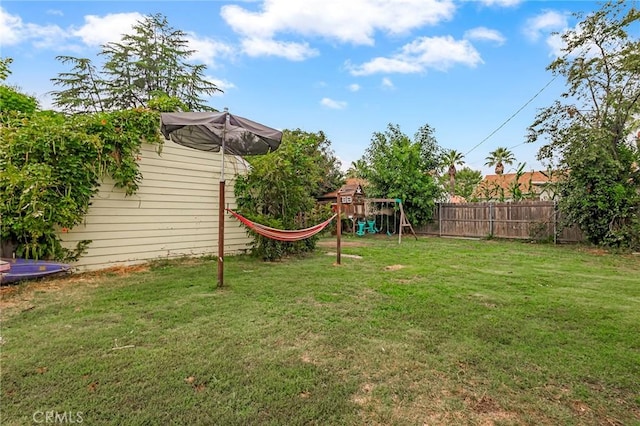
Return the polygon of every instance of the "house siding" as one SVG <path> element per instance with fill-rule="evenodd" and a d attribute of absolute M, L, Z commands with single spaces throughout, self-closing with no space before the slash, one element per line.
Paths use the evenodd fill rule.
<path fill-rule="evenodd" d="M 194 150 L 166 140 L 161 154 L 156 153 L 156 146 L 144 145 L 141 151 L 140 169 L 143 178 L 136 193 L 131 196 L 125 196 L 124 191 L 115 187 L 112 179 L 106 179 L 93 199 L 91 206 L 83 224 L 61 235 L 65 246 L 72 248 L 80 240 L 92 240 L 86 253 L 73 266 L 80 271 L 94 270 L 140 263 L 155 259 L 218 254 L 218 209 L 221 154 Z M 248 248 L 250 241 L 243 227 L 228 215 L 225 219 L 225 254 L 237 253 Z M 226 181 L 225 204 L 232 208 L 236 206 L 233 190 L 236 174 L 246 174 L 247 165 L 240 157 L 225 155 L 225 175 Z"/>

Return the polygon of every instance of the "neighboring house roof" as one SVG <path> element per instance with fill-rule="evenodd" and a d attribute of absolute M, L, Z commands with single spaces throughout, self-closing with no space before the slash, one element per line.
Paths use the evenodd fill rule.
<path fill-rule="evenodd" d="M 474 196 L 481 199 L 494 198 L 501 192 L 508 198 L 510 197 L 510 192 L 516 178 L 516 173 L 508 173 L 500 175 L 494 174 L 490 175 L 486 175 L 474 191 Z M 547 183 L 558 181 L 558 177 L 552 175 L 551 179 L 542 172 L 538 171 L 524 172 L 518 179 L 519 186 L 523 194 L 541 194 L 544 190 Z M 487 197 L 488 194 L 492 194 L 492 197 Z"/>
<path fill-rule="evenodd" d="M 448 203 L 453 203 L 457 204 L 462 203 L 466 203 L 467 201 L 464 197 L 457 195 L 451 195 L 453 196 L 449 196 Z"/>

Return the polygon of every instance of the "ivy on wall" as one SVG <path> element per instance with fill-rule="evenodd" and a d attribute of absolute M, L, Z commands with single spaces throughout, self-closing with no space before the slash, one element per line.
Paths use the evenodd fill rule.
<path fill-rule="evenodd" d="M 142 143 L 157 144 L 160 149 L 163 139 L 159 134 L 159 112 L 142 108 L 114 112 L 69 116 L 50 111 L 38 111 L 30 113 L 12 111 L 0 113 L 0 216 L 2 220 L 0 239 L 20 257 L 54 259 L 67 261 L 76 260 L 91 241 L 81 241 L 72 251 L 62 246 L 59 233 L 81 224 L 89 208 L 92 196 L 98 191 L 101 180 L 107 175 L 112 177 L 117 187 L 122 188 L 127 195 L 135 193 L 142 178 L 138 165 L 140 150 Z"/>

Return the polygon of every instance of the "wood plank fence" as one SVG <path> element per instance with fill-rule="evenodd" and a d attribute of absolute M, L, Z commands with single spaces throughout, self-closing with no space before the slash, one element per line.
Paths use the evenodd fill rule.
<path fill-rule="evenodd" d="M 485 238 L 490 237 L 510 239 L 524 239 L 540 241 L 567 242 L 583 242 L 584 238 L 577 226 L 567 227 L 562 226 L 562 221 L 555 202 L 551 201 L 529 201 L 513 203 L 495 203 L 491 202 L 477 203 L 440 203 L 436 205 L 433 222 L 416 228 L 417 233 L 432 235 L 459 237 Z"/>

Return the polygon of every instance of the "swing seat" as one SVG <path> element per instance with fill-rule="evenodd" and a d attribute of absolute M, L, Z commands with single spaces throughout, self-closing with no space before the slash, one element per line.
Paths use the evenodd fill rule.
<path fill-rule="evenodd" d="M 367 232 L 372 233 L 377 233 L 381 230 L 377 228 L 376 229 L 376 225 L 375 220 L 367 220 L 366 225 L 367 225 L 366 230 Z"/>
<path fill-rule="evenodd" d="M 366 222 L 357 222 L 358 228 L 356 232 L 356 235 L 360 236 L 364 236 L 366 232 L 365 228 L 366 224 Z"/>

